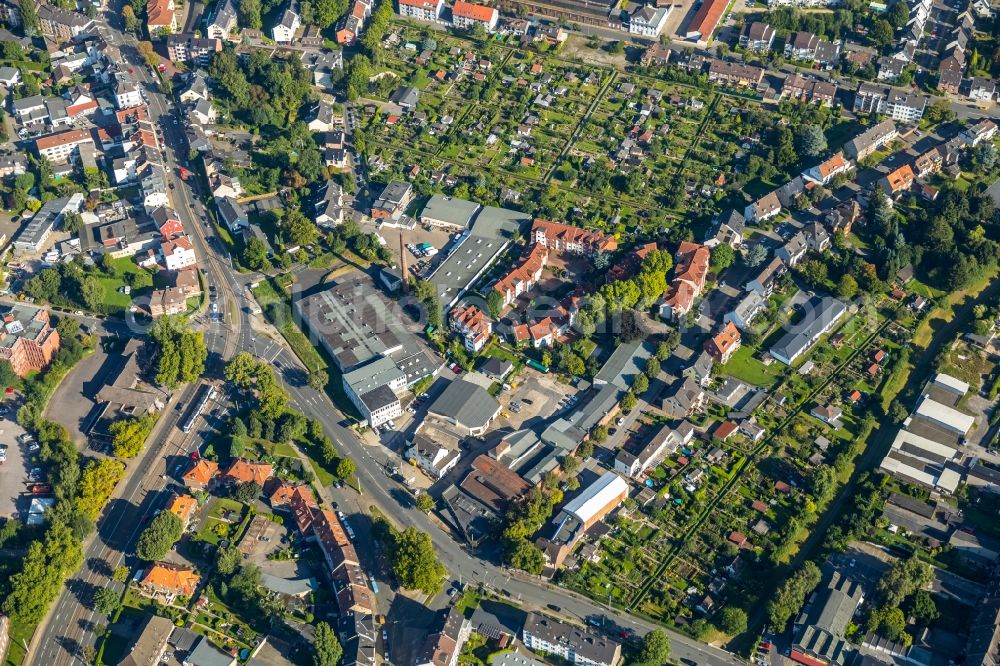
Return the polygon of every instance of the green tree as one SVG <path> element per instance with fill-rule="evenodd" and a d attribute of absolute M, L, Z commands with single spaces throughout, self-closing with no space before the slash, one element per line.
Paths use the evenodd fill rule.
<path fill-rule="evenodd" d="M 329 381 L 329 376 L 326 370 L 322 369 L 317 370 L 309 373 L 308 378 L 308 385 L 316 391 L 321 392 L 324 390 Z"/>
<path fill-rule="evenodd" d="M 321 29 L 325 29 L 333 25 L 346 10 L 348 6 L 347 0 L 314 0 L 313 4 L 314 16 L 314 21 Z"/>
<path fill-rule="evenodd" d="M 896 560 L 887 572 L 879 579 L 876 589 L 885 606 L 898 607 L 905 598 L 931 581 L 933 575 L 929 565 L 912 555 L 910 558 Z"/>
<path fill-rule="evenodd" d="M 883 635 L 890 640 L 896 641 L 902 639 L 905 633 L 906 619 L 902 610 L 893 606 L 892 608 L 883 609 L 881 616 L 880 628 Z"/>
<path fill-rule="evenodd" d="M 111 588 L 99 588 L 94 594 L 93 600 L 94 604 L 94 610 L 104 615 L 110 616 L 121 606 L 120 594 Z"/>
<path fill-rule="evenodd" d="M 262 240 L 256 237 L 252 237 L 245 246 L 241 255 L 241 261 L 247 268 L 257 271 L 269 271 L 272 267 L 268 247 Z"/>
<path fill-rule="evenodd" d="M 21 379 L 14 371 L 9 361 L 5 359 L 0 359 L 0 389 L 13 388 L 17 390 L 21 388 L 23 384 Z"/>
<path fill-rule="evenodd" d="M 736 256 L 732 247 L 727 244 L 721 244 L 712 250 L 711 255 L 711 264 L 713 272 L 720 273 L 732 265 L 735 261 Z"/>
<path fill-rule="evenodd" d="M 121 582 L 125 582 L 128 580 L 130 572 L 128 567 L 124 565 L 120 565 L 115 567 L 112 578 L 116 581 Z"/>
<path fill-rule="evenodd" d="M 433 498 L 428 493 L 424 492 L 417 496 L 416 501 L 416 508 L 424 513 L 428 513 L 434 509 L 435 504 Z"/>
<path fill-rule="evenodd" d="M 858 282 L 850 275 L 845 273 L 838 282 L 836 289 L 837 296 L 842 299 L 851 299 L 855 297 L 858 291 Z"/>
<path fill-rule="evenodd" d="M 83 227 L 83 221 L 82 217 L 79 213 L 72 211 L 68 211 L 63 217 L 62 227 L 67 233 L 74 234 L 78 233 Z"/>
<path fill-rule="evenodd" d="M 347 480 L 353 477 L 356 472 L 356 466 L 353 460 L 346 458 L 341 458 L 338 462 L 335 472 L 337 477 L 342 480 Z"/>
<path fill-rule="evenodd" d="M 906 25 L 910 17 L 910 11 L 905 1 L 899 0 L 890 6 L 886 14 L 886 18 L 890 24 L 895 29 L 899 29 Z"/>
<path fill-rule="evenodd" d="M 125 467 L 120 461 L 109 458 L 98 460 L 91 460 L 81 474 L 79 485 L 79 493 L 76 499 L 76 508 L 91 521 L 95 521 L 106 504 L 116 485 L 125 476 Z"/>
<path fill-rule="evenodd" d="M 636 395 L 640 395 L 646 391 L 649 387 L 649 378 L 644 374 L 639 374 L 634 378 L 632 386 L 632 392 Z"/>
<path fill-rule="evenodd" d="M 34 0 L 19 0 L 18 4 L 21 18 L 22 28 L 26 36 L 33 37 L 39 34 L 40 28 L 40 23 L 39 18 Z"/>
<path fill-rule="evenodd" d="M 255 30 L 260 30 L 262 26 L 262 9 L 260 0 L 241 0 L 238 6 L 239 23 L 243 27 Z"/>
<path fill-rule="evenodd" d="M 44 539 L 31 542 L 23 559 L 20 571 L 9 578 L 8 583 L 9 592 L 2 605 L 3 610 L 13 622 L 29 625 L 37 624 L 44 616 L 52 602 L 61 592 L 65 578 L 83 563 L 83 555 L 80 541 L 65 523 L 53 520 Z"/>
<path fill-rule="evenodd" d="M 133 458 L 140 453 L 156 421 L 156 415 L 145 415 L 138 418 L 124 418 L 113 422 L 108 429 L 113 438 L 112 444 L 115 455 L 121 458 Z"/>
<path fill-rule="evenodd" d="M 141 534 L 136 544 L 136 555 L 145 561 L 156 561 L 161 560 L 181 537 L 183 533 L 183 524 L 180 518 L 169 512 L 162 512 L 154 518 L 146 529 Z"/>
<path fill-rule="evenodd" d="M 490 289 L 486 299 L 487 305 L 491 316 L 495 319 L 499 318 L 503 308 L 503 296 L 497 289 Z"/>
<path fill-rule="evenodd" d="M 768 250 L 766 246 L 761 243 L 756 243 L 750 247 L 745 259 L 746 266 L 755 267 L 762 265 L 768 256 Z"/>
<path fill-rule="evenodd" d="M 208 354 L 202 333 L 192 331 L 183 319 L 172 316 L 158 318 L 149 331 L 157 349 L 156 366 L 156 382 L 163 386 L 174 388 L 180 384 L 197 381 L 204 372 Z"/>
<path fill-rule="evenodd" d="M 911 597 L 909 608 L 909 613 L 920 626 L 926 626 L 940 617 L 940 613 L 932 596 L 927 590 L 917 590 Z"/>
<path fill-rule="evenodd" d="M 769 622 L 772 630 L 778 632 L 783 631 L 790 618 L 797 614 L 802 607 L 806 598 L 819 583 L 821 579 L 821 572 L 817 565 L 811 561 L 806 561 L 803 565 L 784 581 L 768 604 L 768 612 Z"/>
<path fill-rule="evenodd" d="M 880 48 L 883 48 L 892 42 L 894 37 L 894 31 L 892 25 L 884 19 L 880 19 L 875 21 L 869 33 L 869 37 L 874 44 Z"/>
<path fill-rule="evenodd" d="M 607 440 L 609 434 L 607 426 L 601 425 L 594 428 L 591 434 L 591 438 L 594 442 L 598 443 L 602 443 Z"/>
<path fill-rule="evenodd" d="M 635 394 L 631 391 L 625 393 L 620 402 L 620 405 L 623 411 L 629 412 L 636 407 L 637 401 Z"/>
<path fill-rule="evenodd" d="M 253 504 L 260 495 L 262 490 L 260 485 L 252 481 L 235 484 L 232 490 L 231 497 L 240 503 L 249 505 Z"/>
<path fill-rule="evenodd" d="M 719 627 L 722 631 L 731 636 L 736 636 L 746 631 L 748 626 L 748 618 L 746 612 L 740 608 L 731 606 L 727 606 L 721 612 L 719 618 Z"/>
<path fill-rule="evenodd" d="M 403 587 L 412 590 L 420 590 L 432 596 L 438 593 L 442 586 L 442 581 L 446 574 L 444 566 L 438 561 L 430 536 L 411 526 L 396 535 L 391 550 L 391 559 L 394 572 Z"/>
<path fill-rule="evenodd" d="M 796 138 L 799 153 L 804 156 L 809 157 L 817 157 L 827 150 L 827 142 L 826 137 L 821 127 L 815 124 L 804 124 L 799 129 Z"/>
<path fill-rule="evenodd" d="M 224 576 L 229 576 L 235 573 L 239 566 L 242 560 L 242 555 L 239 549 L 234 543 L 228 546 L 217 550 L 215 563 L 217 572 Z"/>
<path fill-rule="evenodd" d="M 343 654 L 343 650 L 334 631 L 328 623 L 321 621 L 316 626 L 314 633 L 312 662 L 314 666 L 337 666 L 341 659 Z"/>
<path fill-rule="evenodd" d="M 646 634 L 643 638 L 639 652 L 632 666 L 664 666 L 667 662 L 670 656 L 671 650 L 671 646 L 669 638 L 665 632 L 661 629 L 654 629 Z"/>
<path fill-rule="evenodd" d="M 528 540 L 522 537 L 516 544 L 509 558 L 509 564 L 514 567 L 523 571 L 537 575 L 541 574 L 544 569 L 545 563 L 544 553 Z"/>

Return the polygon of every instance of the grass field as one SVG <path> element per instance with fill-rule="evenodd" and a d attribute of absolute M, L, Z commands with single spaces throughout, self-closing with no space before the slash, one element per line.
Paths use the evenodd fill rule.
<path fill-rule="evenodd" d="M 997 270 L 993 270 L 988 274 L 983 276 L 964 290 L 949 294 L 944 307 L 934 309 L 918 327 L 914 335 L 913 344 L 918 347 L 925 348 L 930 342 L 936 328 L 941 323 L 946 323 L 950 322 L 958 305 L 968 298 L 973 298 L 990 284 L 997 274 Z"/>
<path fill-rule="evenodd" d="M 753 357 L 755 349 L 745 346 L 741 346 L 727 364 L 720 366 L 721 372 L 751 384 L 759 386 L 767 386 L 772 384 L 780 378 L 785 367 L 776 362 L 767 367 L 761 362 Z"/>

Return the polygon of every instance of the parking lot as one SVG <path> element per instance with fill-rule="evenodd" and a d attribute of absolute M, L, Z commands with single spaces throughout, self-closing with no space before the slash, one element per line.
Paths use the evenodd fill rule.
<path fill-rule="evenodd" d="M 74 442 L 81 448 L 85 447 L 88 439 L 84 431 L 92 425 L 93 417 L 92 413 L 95 407 L 94 397 L 105 383 L 114 381 L 116 373 L 120 371 L 122 363 L 120 355 L 116 353 L 109 355 L 99 343 L 93 353 L 81 360 L 62 381 L 50 400 L 46 410 L 45 417 L 54 421 L 66 428 Z"/>
<path fill-rule="evenodd" d="M 502 408 L 501 416 L 497 421 L 496 429 L 508 426 L 516 430 L 532 426 L 539 419 L 547 418 L 564 409 L 571 395 L 576 394 L 574 389 L 534 370 L 526 368 L 513 382 L 511 391 L 504 390 L 497 396 Z"/>
<path fill-rule="evenodd" d="M 19 443 L 18 439 L 26 432 L 12 420 L 12 414 L 7 414 L 0 421 L 0 445 L 6 447 L 6 458 L 0 466 L 0 516 L 17 518 L 20 510 L 26 510 L 27 506 L 22 499 L 22 495 L 26 490 L 26 482 L 32 466 L 30 462 L 32 453 L 27 450 L 30 445 Z"/>

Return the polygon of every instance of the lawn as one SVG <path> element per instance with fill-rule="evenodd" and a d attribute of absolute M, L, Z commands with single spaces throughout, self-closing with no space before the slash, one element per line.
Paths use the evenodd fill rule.
<path fill-rule="evenodd" d="M 5 660 L 5 665 L 18 666 L 22 663 L 26 655 L 25 645 L 29 643 L 36 628 L 34 625 L 28 626 L 17 623 L 11 623 L 10 630 L 10 640 L 8 649 Z"/>
<path fill-rule="evenodd" d="M 196 536 L 197 540 L 216 545 L 222 540 L 227 539 L 234 535 L 234 530 L 238 526 L 245 507 L 237 501 L 225 498 L 214 498 L 209 515 Z M 223 515 L 228 511 L 234 512 L 237 517 L 231 521 L 224 520 Z"/>
<path fill-rule="evenodd" d="M 775 362 L 768 366 L 753 357 L 755 351 L 752 347 L 741 346 L 733 355 L 729 362 L 724 365 L 720 366 L 721 371 L 728 375 L 757 386 L 767 386 L 773 384 L 781 377 L 785 366 Z"/>

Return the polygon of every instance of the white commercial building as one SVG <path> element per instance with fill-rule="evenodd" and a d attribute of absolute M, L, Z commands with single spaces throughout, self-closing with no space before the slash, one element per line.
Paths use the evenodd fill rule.
<path fill-rule="evenodd" d="M 975 417 L 961 412 L 953 408 L 936 401 L 925 395 L 918 405 L 914 414 L 946 429 L 964 436 L 975 426 Z"/>

